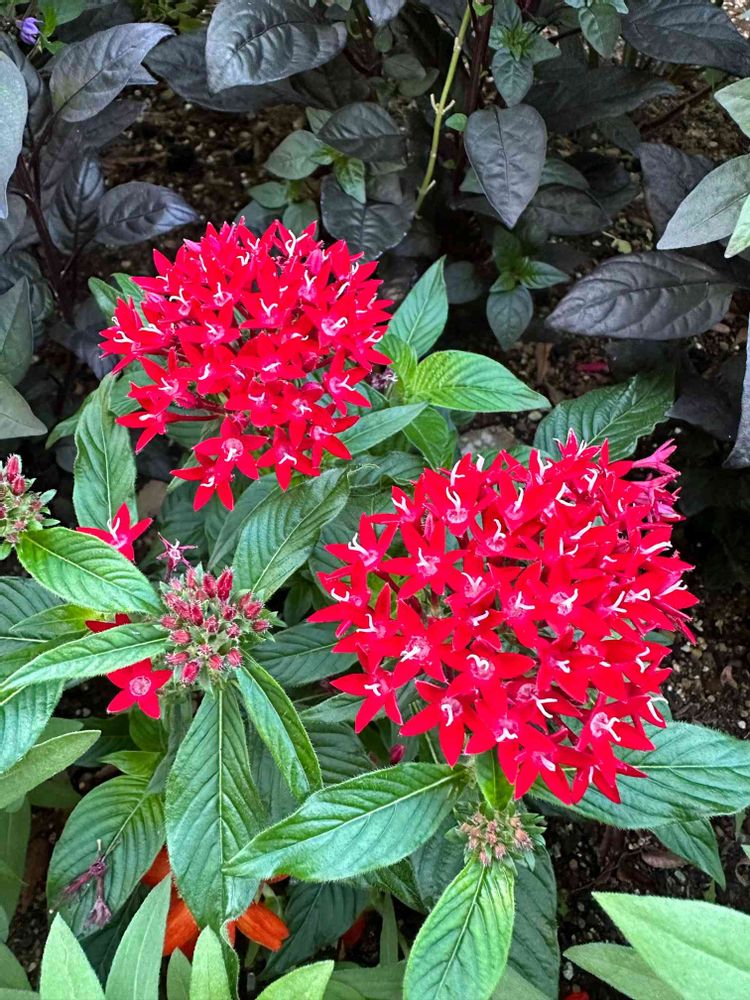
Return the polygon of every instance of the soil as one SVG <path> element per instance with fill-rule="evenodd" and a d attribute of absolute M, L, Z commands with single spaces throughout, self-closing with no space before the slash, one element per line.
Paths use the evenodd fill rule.
<path fill-rule="evenodd" d="M 187 105 L 161 86 L 142 95 L 150 101 L 147 113 L 104 158 L 109 183 L 136 179 L 163 183 L 165 178 L 207 219 L 217 223 L 232 217 L 249 201 L 248 188 L 264 178 L 263 164 L 269 153 L 291 129 L 305 125 L 300 109 L 272 109 L 254 120 L 215 113 Z M 547 841 L 558 876 L 561 949 L 591 940 L 617 940 L 617 934 L 591 898 L 592 890 L 612 890 L 714 900 L 750 913 L 750 863 L 739 846 L 750 839 L 750 825 L 742 817 L 715 821 L 728 886 L 722 891 L 710 879 L 665 850 L 651 835 L 551 819 Z M 750 722 L 750 673 L 747 669 L 750 638 L 746 595 L 737 587 L 727 593 L 711 589 L 703 570 L 705 548 L 711 540 L 689 530 L 685 536 L 685 553 L 698 564 L 692 584 L 702 601 L 696 624 L 698 643 L 677 645 L 667 695 L 675 717 L 710 726 L 747 739 Z M 473 327 L 469 347 L 498 358 L 556 403 L 613 380 L 603 343 L 578 337 L 524 342 L 504 355 L 489 331 L 481 324 Z M 649 140 L 671 143 L 684 150 L 721 159 L 746 151 L 746 140 L 728 121 L 709 93 L 702 94 L 703 78 L 693 77 L 680 97 L 651 104 L 642 121 Z M 36 809 L 24 889 L 8 942 L 35 981 L 47 922 L 44 879 L 49 856 L 65 818 L 60 811 Z M 634 250 L 653 248 L 653 230 L 641 196 L 619 213 L 606 235 L 577 243 L 584 256 L 579 274 L 613 252 L 614 240 L 626 240 Z M 690 348 L 699 370 L 711 372 L 747 338 L 746 312 L 736 304 L 726 319 Z M 85 261 L 81 281 L 91 273 L 107 278 L 113 270 L 139 274 L 151 272 L 150 251 L 145 244 L 122 251 L 100 251 Z M 540 411 L 517 418 L 478 420 L 472 429 L 484 447 L 516 441 L 531 442 Z M 560 995 L 583 988 L 593 999 L 620 996 L 563 960 Z M 69 508 L 69 479 L 46 455 L 43 466 L 62 489 L 59 517 Z M 69 715 L 87 714 L 102 695 L 95 684 L 67 706 Z M 161 249 L 169 256 L 184 237 L 200 233 L 202 223 L 159 240 Z M 455 327 L 447 332 L 444 346 L 468 346 Z M 82 771 L 71 779 L 82 790 L 98 778 Z M 369 926 L 364 949 L 376 955 L 375 928 Z M 89 379 L 82 371 L 75 391 L 85 392 Z M 542 314 L 554 306 L 555 292 L 542 307 Z M 698 95 L 689 105 L 681 104 L 686 95 Z"/>

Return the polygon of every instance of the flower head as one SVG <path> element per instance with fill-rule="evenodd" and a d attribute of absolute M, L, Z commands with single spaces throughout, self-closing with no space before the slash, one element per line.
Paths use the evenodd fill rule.
<path fill-rule="evenodd" d="M 123 503 L 104 529 L 93 527 L 77 527 L 78 531 L 98 538 L 106 542 L 123 554 L 130 561 L 134 561 L 135 555 L 133 543 L 139 537 L 147 531 L 152 522 L 151 518 L 142 519 L 134 524 L 131 523 L 131 515 L 127 504 Z"/>
<path fill-rule="evenodd" d="M 264 611 L 262 603 L 248 593 L 233 595 L 233 571 L 228 567 L 217 577 L 198 568 L 189 567 L 183 575 L 173 575 L 163 586 L 163 600 L 167 610 L 160 622 L 168 629 L 172 649 L 165 659 L 182 682 L 192 685 L 200 675 L 209 683 L 239 666 L 243 661 L 242 645 L 257 641 L 270 626 L 271 619 Z"/>
<path fill-rule="evenodd" d="M 377 299 L 378 282 L 371 277 L 376 266 L 350 254 L 343 241 L 326 248 L 314 238 L 312 226 L 297 237 L 276 221 L 258 238 L 242 222 L 217 229 L 210 225 L 200 241 L 185 241 L 173 263 L 155 253 L 158 277 L 134 279 L 146 295 L 140 303 L 119 300 L 112 327 L 103 333 L 103 353 L 120 355 L 116 370 L 128 366 L 142 377 L 132 383 L 129 395 L 139 407 L 118 420 L 126 426 L 139 429 L 138 450 L 177 421 L 204 421 L 209 425 L 202 441 L 193 448 L 196 463 L 173 474 L 197 482 L 196 508 L 216 494 L 227 508 L 233 507 L 232 484 L 237 474 L 254 480 L 263 468 L 272 467 L 283 489 L 294 473 L 318 476 L 325 453 L 348 459 L 349 453 L 339 436 L 359 419 L 353 408 L 370 405 L 360 386 L 376 365 L 389 363 L 376 347 L 385 330 L 387 301 Z"/>
<path fill-rule="evenodd" d="M 364 671 L 335 679 L 332 686 L 364 698 L 355 726 L 361 730 L 382 708 L 405 737 L 435 729 L 447 761 L 453 765 L 461 754 L 494 751 L 518 798 L 539 778 L 565 803 L 579 800 L 591 782 L 616 801 L 618 774 L 640 774 L 613 752 L 617 748 L 652 749 L 643 724 L 665 726 L 658 707 L 661 684 L 670 672 L 662 665 L 669 648 L 653 638 L 653 630 L 680 631 L 692 639 L 685 610 L 696 602 L 681 579 L 690 567 L 670 551 L 676 494 L 668 488 L 676 475 L 663 448 L 651 460 L 610 462 L 607 447 L 584 446 L 571 434 L 556 461 L 532 451 L 527 468 L 504 452 L 488 467 L 466 455 L 450 470 L 424 471 L 410 496 L 395 487 L 392 512 L 363 517 L 357 535 L 347 544 L 329 546 L 343 565 L 320 578 L 337 603 L 314 614 L 310 620 L 338 621 L 338 651 L 357 654 Z M 416 712 L 402 722 L 404 687 L 416 679 Z M 652 478 L 626 479 L 632 470 L 656 470 Z"/>
<path fill-rule="evenodd" d="M 120 690 L 108 704 L 107 711 L 113 713 L 125 711 L 136 705 L 148 716 L 155 719 L 160 717 L 160 709 L 158 692 L 172 677 L 172 670 L 155 670 L 151 659 L 144 659 L 126 667 L 110 672 L 105 676 Z M 117 613 L 114 622 L 95 620 L 86 620 L 86 625 L 91 632 L 99 633 L 130 622 L 130 618 L 127 614 Z"/>
<path fill-rule="evenodd" d="M 0 551 L 4 557 L 10 550 L 10 546 L 17 544 L 24 533 L 29 529 L 49 522 L 46 504 L 54 494 L 50 492 L 39 494 L 31 490 L 35 480 L 24 477 L 20 456 L 12 453 L 4 463 L 0 463 Z"/>
<path fill-rule="evenodd" d="M 38 18 L 27 16 L 16 21 L 16 26 L 18 30 L 20 40 L 25 44 L 30 45 L 34 45 L 39 38 L 41 26 L 44 22 Z"/>

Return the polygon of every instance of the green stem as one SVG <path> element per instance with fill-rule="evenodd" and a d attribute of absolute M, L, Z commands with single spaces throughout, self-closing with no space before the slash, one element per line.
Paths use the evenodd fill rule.
<path fill-rule="evenodd" d="M 415 210 L 418 215 L 426 196 L 432 187 L 442 124 L 448 105 L 450 95 L 462 49 L 471 18 L 472 0 L 469 0 L 457 35 L 455 39 L 451 58 L 442 92 L 438 103 L 433 105 L 435 112 L 435 118 L 432 136 L 432 140 L 428 162 L 424 177 L 418 191 Z"/>

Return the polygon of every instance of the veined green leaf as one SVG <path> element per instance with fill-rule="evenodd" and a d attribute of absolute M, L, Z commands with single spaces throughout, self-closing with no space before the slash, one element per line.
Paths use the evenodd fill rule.
<path fill-rule="evenodd" d="M 166 796 L 167 841 L 171 865 L 180 891 L 199 924 L 219 930 L 226 919 L 241 912 L 250 902 L 256 885 L 252 880 L 227 877 L 223 870 L 226 861 L 257 832 L 263 820 L 264 809 L 251 780 L 244 725 L 237 690 L 229 687 L 205 696 L 179 749 L 167 781 Z"/>
<path fill-rule="evenodd" d="M 324 1000 L 325 991 L 334 969 L 334 961 L 323 961 L 304 966 L 289 973 L 269 986 L 258 996 L 257 1000 L 315 1000 Z"/>
<path fill-rule="evenodd" d="M 565 952 L 565 957 L 633 1000 L 680 1000 L 681 996 L 659 978 L 633 948 L 615 944 L 594 942 L 572 947 Z"/>
<path fill-rule="evenodd" d="M 682 997 L 744 997 L 750 995 L 750 916 L 727 908 L 699 900 L 684 900 L 610 893 L 593 893 L 596 899 L 651 969 Z"/>
<path fill-rule="evenodd" d="M 418 356 L 425 354 L 435 343 L 444 329 L 448 314 L 448 301 L 444 273 L 445 257 L 433 263 L 413 287 L 395 313 L 388 327 L 388 334 L 409 343 L 415 350 Z"/>
<path fill-rule="evenodd" d="M 254 657 L 282 687 L 294 688 L 333 676 L 346 670 L 356 659 L 356 655 L 335 653 L 331 650 L 337 641 L 334 626 L 325 623 L 304 622 L 276 633 L 271 641 L 266 641 L 253 650 Z"/>
<path fill-rule="evenodd" d="M 40 1000 L 65 1000 L 72 997 L 86 997 L 86 1000 L 104 1000 L 104 993 L 97 977 L 80 945 L 59 914 L 53 920 L 42 958 L 40 982 Z"/>
<path fill-rule="evenodd" d="M 426 406 L 423 402 L 392 407 L 366 413 L 360 417 L 356 424 L 341 434 L 340 438 L 352 455 L 361 454 L 409 426 L 422 413 Z"/>
<path fill-rule="evenodd" d="M 534 440 L 534 446 L 552 455 L 558 454 L 555 441 L 565 442 L 570 430 L 574 431 L 579 441 L 598 446 L 608 440 L 610 458 L 617 460 L 627 457 L 633 453 L 640 437 L 650 434 L 655 426 L 666 419 L 674 397 L 674 378 L 670 372 L 640 373 L 623 384 L 592 390 L 574 399 L 561 402 L 539 423 Z"/>
<path fill-rule="evenodd" d="M 111 912 L 115 915 L 126 902 L 153 861 L 165 840 L 164 808 L 161 796 L 149 792 L 149 777 L 143 776 L 123 775 L 99 785 L 81 799 L 72 812 L 54 849 L 48 873 L 47 895 L 51 905 L 58 907 L 69 925 L 80 938 L 97 930 L 88 921 L 96 890 L 95 879 L 91 881 L 76 894 L 66 896 L 63 891 L 101 855 L 105 863 L 104 894 Z M 96 837 L 91 836 L 91 830 L 96 830 Z"/>
<path fill-rule="evenodd" d="M 293 704 L 282 688 L 260 664 L 247 657 L 244 666 L 237 674 L 238 684 L 251 721 L 271 753 L 288 786 L 298 801 L 303 801 L 314 791 L 322 787 L 320 766 L 303 724 Z"/>
<path fill-rule="evenodd" d="M 76 532 L 65 527 L 56 526 L 24 533 L 16 550 L 19 560 L 30 575 L 41 584 L 67 601 L 89 605 L 103 612 L 158 612 L 161 606 L 154 589 L 143 574 L 122 555 L 102 540 Z"/>
<path fill-rule="evenodd" d="M 314 479 L 295 484 L 280 496 L 271 494 L 252 510 L 244 526 L 237 548 L 234 565 L 236 587 L 246 589 L 268 598 L 306 561 L 314 547 L 322 527 L 337 515 L 346 502 L 348 490 L 344 469 L 333 469 Z"/>
<path fill-rule="evenodd" d="M 500 363 L 481 355 L 452 350 L 434 353 L 420 362 L 410 388 L 410 396 L 444 407 L 463 411 L 504 412 L 513 412 L 537 408 L 546 408 L 550 405 L 545 398 L 527 387 Z"/>
<path fill-rule="evenodd" d="M 321 881 L 345 878 L 392 864 L 409 854 L 429 838 L 449 810 L 465 779 L 463 772 L 443 765 L 414 763 L 400 765 L 354 778 L 315 793 L 292 815 L 261 832 L 229 861 L 225 869 L 231 874 L 260 879 L 282 871 L 306 880 Z"/>
<path fill-rule="evenodd" d="M 445 891 L 419 931 L 409 956 L 404 982 L 404 1000 L 460 1000 L 469 996 L 474 1000 L 488 1000 L 496 986 L 506 965 L 513 925 L 514 906 L 513 875 L 508 867 L 495 865 L 485 866 L 476 858 L 472 858 Z"/>
<path fill-rule="evenodd" d="M 225 966 L 221 943 L 216 934 L 210 927 L 206 927 L 199 936 L 194 955 L 190 983 L 190 1000 L 233 1000 Z"/>
<path fill-rule="evenodd" d="M 9 687 L 71 679 L 80 680 L 110 672 L 158 655 L 166 648 L 167 633 L 160 625 L 134 622 L 117 626 L 99 633 L 91 632 L 83 637 L 47 650 L 19 668 L 5 683 Z"/>
<path fill-rule="evenodd" d="M 171 878 L 167 877 L 149 893 L 126 929 L 118 947 L 107 979 L 105 1000 L 155 1000 L 158 996 L 158 987 L 164 937 L 171 893 Z"/>
<path fill-rule="evenodd" d="M 0 777 L 0 809 L 6 807 L 49 778 L 71 765 L 87 750 L 95 743 L 99 736 L 99 731 L 72 732 L 37 743 L 24 756 Z"/>
<path fill-rule="evenodd" d="M 76 457 L 74 465 L 74 480 L 73 499 L 78 523 L 90 527 L 105 528 L 111 523 L 121 505 L 126 504 L 132 512 L 135 508 L 135 462 L 127 429 L 116 422 L 110 406 L 110 400 L 113 377 L 108 375 L 87 399 L 75 430 Z"/>

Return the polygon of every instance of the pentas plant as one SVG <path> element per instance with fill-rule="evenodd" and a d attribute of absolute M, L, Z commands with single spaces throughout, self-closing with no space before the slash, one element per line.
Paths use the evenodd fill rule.
<path fill-rule="evenodd" d="M 358 421 L 353 408 L 370 406 L 367 397 L 355 388 L 376 366 L 390 363 L 376 348 L 385 331 L 387 301 L 376 298 L 379 282 L 372 279 L 376 265 L 351 254 L 343 241 L 327 248 L 314 238 L 314 224 L 297 237 L 277 221 L 257 237 L 242 222 L 217 229 L 210 225 L 200 241 L 185 241 L 173 262 L 155 251 L 157 278 L 135 278 L 145 297 L 139 302 L 118 301 L 113 326 L 103 332 L 103 353 L 120 357 L 115 370 L 125 368 L 132 381 L 129 395 L 140 408 L 118 419 L 122 425 L 140 430 L 137 451 L 176 422 L 206 422 L 207 433 L 192 449 L 197 463 L 172 474 L 198 484 L 194 505 L 199 509 L 216 493 L 227 508 L 233 508 L 232 483 L 237 472 L 254 480 L 263 469 L 271 469 L 284 489 L 295 471 L 307 476 L 319 475 L 325 454 L 345 459 L 351 455 L 338 436 Z"/>
<path fill-rule="evenodd" d="M 615 749 L 650 750 L 653 745 L 643 725 L 664 726 L 659 688 L 671 671 L 663 665 L 669 649 L 654 632 L 680 631 L 691 639 L 685 610 L 697 602 L 682 579 L 689 566 L 671 551 L 676 493 L 669 488 L 677 473 L 667 463 L 673 447 L 664 445 L 648 459 L 610 462 L 607 445 L 586 447 L 572 432 L 555 460 L 532 450 L 527 467 L 503 451 L 488 467 L 467 454 L 450 470 L 424 471 L 410 492 L 393 487 L 393 512 L 361 516 L 358 534 L 349 542 L 327 547 L 344 565 L 320 577 L 336 604 L 315 612 L 311 620 L 338 622 L 337 652 L 357 655 L 363 670 L 331 681 L 336 689 L 363 697 L 354 727 L 359 731 L 383 709 L 405 737 L 436 730 L 445 759 L 453 766 L 463 752 L 472 755 L 494 750 L 517 799 L 540 778 L 563 803 L 579 802 L 592 782 L 608 798 L 618 802 L 617 776 L 643 774 L 616 754 Z M 411 681 L 416 682 L 417 710 L 404 721 L 400 702 L 410 703 Z M 625 477 L 640 470 L 652 473 L 641 479 Z"/>
<path fill-rule="evenodd" d="M 180 685 L 200 684 L 205 687 L 224 682 L 229 674 L 243 663 L 243 650 L 258 642 L 276 620 L 276 615 L 264 612 L 263 604 L 250 593 L 233 594 L 233 571 L 227 567 L 218 577 L 190 565 L 183 552 L 190 548 L 162 538 L 164 552 L 157 558 L 166 562 L 167 580 L 161 587 L 164 612 L 158 621 L 168 631 L 169 649 L 163 656 L 164 669 L 157 669 L 151 659 L 145 659 L 108 673 L 107 678 L 120 690 L 106 707 L 109 712 L 121 712 L 135 706 L 152 718 L 160 718 L 159 690 L 173 680 Z M 149 517 L 132 525 L 128 506 L 123 504 L 106 529 L 79 527 L 78 531 L 103 539 L 133 562 L 135 540 L 148 530 L 152 522 Z M 129 615 L 120 612 L 112 621 L 86 620 L 86 627 L 95 634 L 132 622 Z"/>

